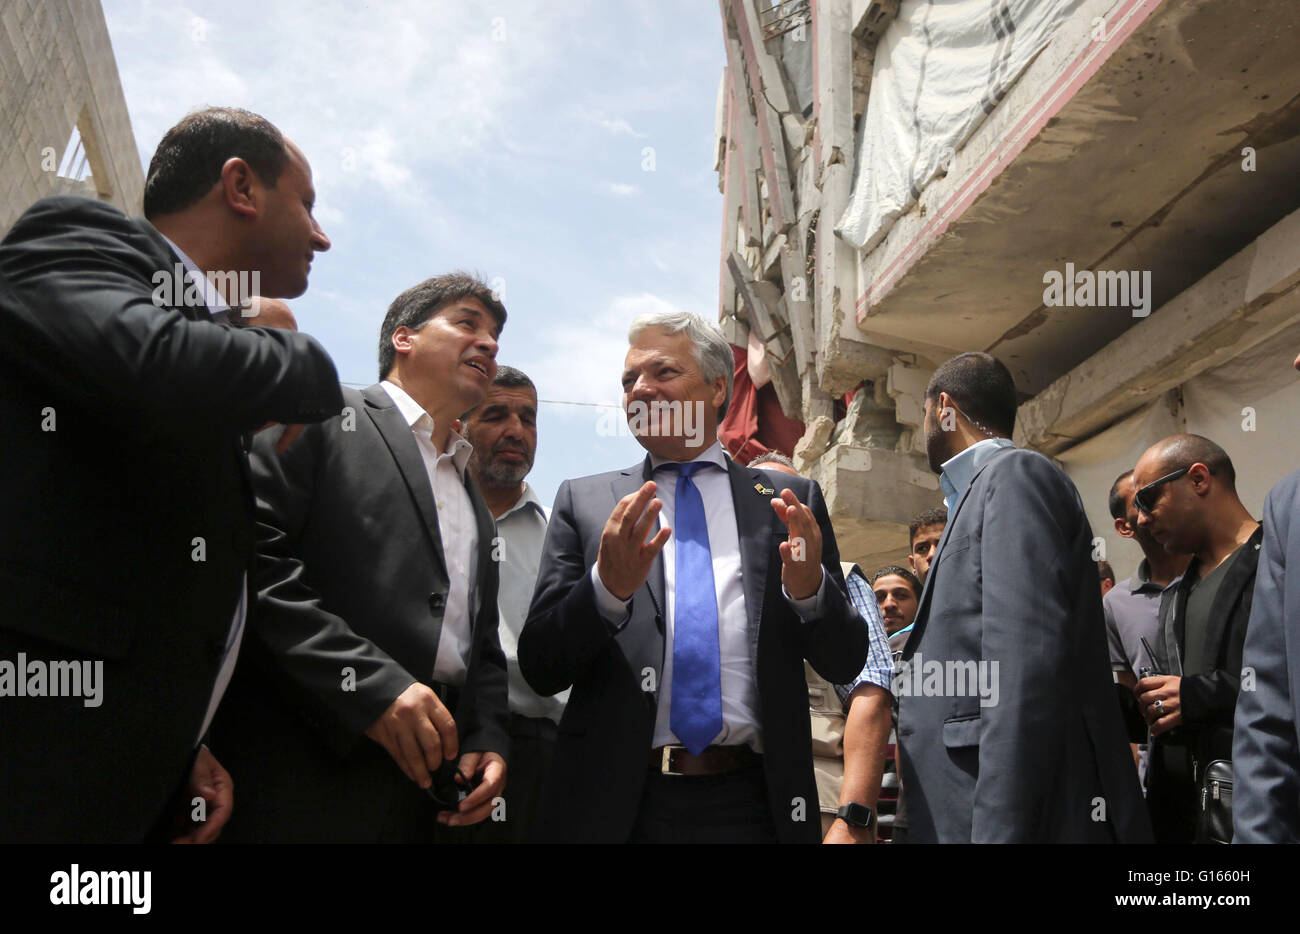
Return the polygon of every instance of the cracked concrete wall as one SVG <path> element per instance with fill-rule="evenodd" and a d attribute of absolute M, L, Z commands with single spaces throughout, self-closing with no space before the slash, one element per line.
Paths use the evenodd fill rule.
<path fill-rule="evenodd" d="M 39 198 L 58 193 L 76 193 L 109 201 L 129 214 L 142 211 L 143 171 L 119 79 L 108 31 L 99 3 L 62 0 L 6 0 L 0 12 L 0 123 L 7 131 L 0 139 L 0 233 L 8 228 L 26 208 Z M 80 129 L 93 179 L 93 186 L 61 178 L 56 174 L 74 125 Z"/>

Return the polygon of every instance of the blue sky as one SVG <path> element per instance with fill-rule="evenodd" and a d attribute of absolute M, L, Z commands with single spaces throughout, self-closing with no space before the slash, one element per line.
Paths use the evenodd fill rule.
<path fill-rule="evenodd" d="M 308 292 L 292 303 L 300 328 L 324 342 L 346 383 L 374 383 L 378 329 L 388 304 L 400 291 L 431 275 L 464 267 L 502 287 L 509 315 L 498 360 L 528 372 L 544 400 L 617 403 L 627 324 L 641 311 L 675 307 L 716 319 L 721 205 L 713 163 L 714 102 L 725 56 L 717 4 L 703 0 L 556 0 L 552 3 L 274 0 L 179 4 L 142 0 L 102 0 L 142 162 L 146 163 L 162 133 L 188 111 L 207 105 L 240 106 L 265 115 L 298 143 L 311 160 L 318 197 L 316 213 L 334 247 L 315 261 Z M 562 479 L 632 464 L 643 452 L 629 436 L 608 436 L 609 415 L 594 407 L 541 403 L 538 456 L 530 480 L 548 505 Z"/>

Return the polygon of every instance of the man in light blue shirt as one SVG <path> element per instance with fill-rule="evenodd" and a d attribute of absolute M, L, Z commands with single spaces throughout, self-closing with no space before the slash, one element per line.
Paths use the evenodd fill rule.
<path fill-rule="evenodd" d="M 940 474 L 949 518 L 923 589 L 913 631 L 903 651 L 893 687 L 900 697 L 898 731 L 904 784 L 908 792 L 908 842 L 1146 842 L 1151 834 L 1110 676 L 1091 530 L 1077 490 L 1057 464 L 1011 443 L 1018 398 L 1006 365 L 986 353 L 963 353 L 944 363 L 932 377 L 925 394 L 925 438 L 929 465 Z"/>

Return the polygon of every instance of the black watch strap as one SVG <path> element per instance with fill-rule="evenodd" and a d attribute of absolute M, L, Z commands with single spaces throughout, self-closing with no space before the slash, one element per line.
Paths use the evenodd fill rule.
<path fill-rule="evenodd" d="M 865 829 L 872 829 L 876 823 L 876 815 L 872 808 L 856 803 L 851 802 L 840 807 L 837 812 L 837 818 L 844 820 L 849 826 Z"/>

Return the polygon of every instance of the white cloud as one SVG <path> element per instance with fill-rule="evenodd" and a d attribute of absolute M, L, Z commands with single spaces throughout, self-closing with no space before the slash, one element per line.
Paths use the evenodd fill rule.
<path fill-rule="evenodd" d="M 577 119 L 598 127 L 616 136 L 627 136 L 635 138 L 645 138 L 648 134 L 636 131 L 625 119 L 619 117 L 611 118 L 606 116 L 601 112 L 591 110 L 584 108 L 580 108 L 574 112 Z"/>
<path fill-rule="evenodd" d="M 543 346 L 533 348 L 533 355 L 517 357 L 507 361 L 528 373 L 538 387 L 540 396 L 544 398 L 587 403 L 618 403 L 621 398 L 620 375 L 628 347 L 627 328 L 638 315 L 645 313 L 681 310 L 668 301 L 650 292 L 614 297 L 605 309 L 586 322 L 565 321 L 549 332 Z M 568 413 L 575 418 L 597 418 L 598 409 Z"/>
<path fill-rule="evenodd" d="M 626 197 L 638 194 L 640 190 L 639 186 L 632 184 L 619 183 L 607 181 L 602 181 L 597 185 L 603 190 L 611 194 L 622 197 Z"/>
<path fill-rule="evenodd" d="M 359 154 L 362 171 L 349 179 L 373 181 L 409 205 L 432 167 L 457 165 L 476 155 L 509 147 L 504 110 L 530 95 L 537 74 L 555 54 L 556 38 L 585 13 L 585 4 L 574 3 L 536 8 L 515 0 L 498 0 L 490 17 L 474 5 L 430 4 L 425 0 L 378 0 L 365 4 L 319 4 L 312 0 L 233 0 L 205 16 L 145 0 L 106 2 L 119 70 L 131 107 L 134 129 L 146 153 L 182 114 L 206 105 L 236 105 L 262 113 L 297 140 L 326 184 L 344 174 L 339 164 L 346 150 Z M 495 41 L 493 25 L 498 18 L 506 21 L 505 41 Z M 256 29 L 235 30 L 230 23 L 257 23 Z"/>
<path fill-rule="evenodd" d="M 318 222 L 327 230 L 342 227 L 345 223 L 345 215 L 341 210 L 329 203 L 322 203 L 318 201 L 314 208 L 313 213 Z"/>

